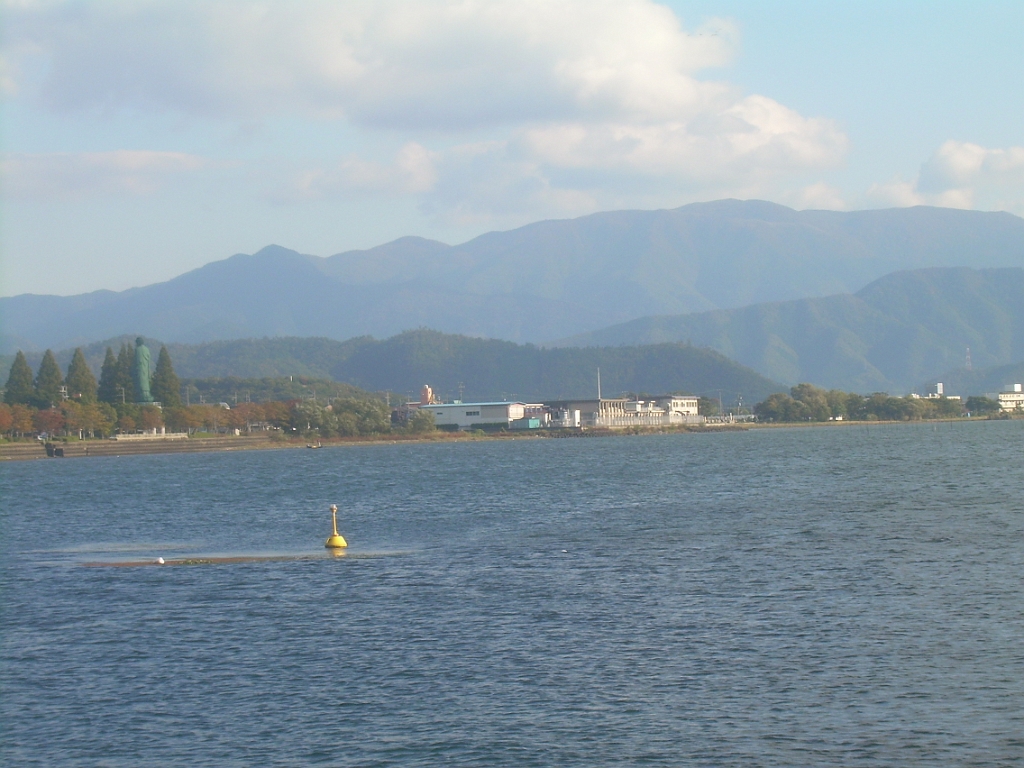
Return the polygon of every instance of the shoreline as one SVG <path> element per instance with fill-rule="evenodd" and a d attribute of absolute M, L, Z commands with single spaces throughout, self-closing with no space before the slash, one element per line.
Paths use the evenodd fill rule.
<path fill-rule="evenodd" d="M 568 430 L 547 430 L 543 433 L 533 430 L 477 433 L 439 430 L 429 434 L 398 434 L 318 439 L 318 446 L 312 446 L 307 439 L 275 439 L 267 435 L 230 436 L 181 440 L 165 440 L 157 439 L 134 442 L 122 442 L 105 439 L 74 440 L 66 442 L 54 441 L 51 445 L 63 449 L 65 455 L 55 458 L 75 458 L 156 454 L 214 452 L 282 449 L 315 449 L 365 445 L 476 442 L 524 439 L 568 439 L 595 438 L 627 434 L 641 434 L 731 431 L 747 429 L 747 425 L 712 425 L 708 427 L 682 427 L 670 429 L 629 430 L 593 429 L 584 431 Z M 53 458 L 47 455 L 46 442 L 35 440 L 0 444 L 0 461 L 24 461 Z"/>
<path fill-rule="evenodd" d="M 903 421 L 865 421 L 713 424 L 699 427 L 602 429 L 529 431 L 476 433 L 438 431 L 430 434 L 408 435 L 404 434 L 321 439 L 316 449 L 352 446 L 407 443 L 411 444 L 494 441 L 524 439 L 572 439 L 669 434 L 702 434 L 722 432 L 741 432 L 758 429 L 815 428 L 841 428 L 861 426 L 904 425 L 935 423 L 971 423 L 994 420 L 985 417 Z M 105 439 L 95 439 L 53 442 L 54 446 L 64 449 L 64 458 L 184 453 L 197 453 L 281 449 L 309 449 L 312 445 L 305 439 L 275 439 L 267 435 L 192 438 L 181 440 L 154 440 L 134 442 L 122 442 Z M 44 441 L 26 441 L 0 444 L 0 461 L 26 461 L 49 458 Z"/>

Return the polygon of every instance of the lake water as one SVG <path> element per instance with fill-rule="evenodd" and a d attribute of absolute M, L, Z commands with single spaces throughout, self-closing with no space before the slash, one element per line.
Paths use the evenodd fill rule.
<path fill-rule="evenodd" d="M 1004 765 L 1024 762 L 1024 420 L 567 440 L 408 445 L 39 461 L 0 466 L 2 505 L 0 763 L 13 766 L 492 765 L 539 766 L 655 765 L 740 766 Z M 306 553 L 313 559 L 180 566 L 84 567 L 85 562 L 225 555 Z M 332 501 L 351 550 L 345 558 L 324 555 Z"/>

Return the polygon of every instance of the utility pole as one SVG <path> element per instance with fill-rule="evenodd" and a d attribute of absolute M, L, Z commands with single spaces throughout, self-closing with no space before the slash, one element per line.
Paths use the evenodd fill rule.
<path fill-rule="evenodd" d="M 599 402 L 602 398 L 601 389 L 601 380 L 600 369 L 598 366 L 597 371 L 597 392 Z"/>

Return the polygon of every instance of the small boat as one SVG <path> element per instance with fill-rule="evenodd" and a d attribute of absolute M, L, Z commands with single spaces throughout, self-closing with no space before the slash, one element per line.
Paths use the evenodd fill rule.
<path fill-rule="evenodd" d="M 311 443 L 306 446 L 307 448 L 312 449 L 317 449 L 322 447 L 322 444 L 319 440 L 315 445 Z"/>

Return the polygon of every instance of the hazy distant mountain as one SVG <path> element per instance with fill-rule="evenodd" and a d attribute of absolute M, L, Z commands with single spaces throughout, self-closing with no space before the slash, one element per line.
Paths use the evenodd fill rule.
<path fill-rule="evenodd" d="M 924 207 L 860 212 L 796 211 L 767 202 L 726 200 L 667 210 L 599 213 L 571 220 L 544 221 L 507 232 L 488 233 L 456 247 L 417 238 L 405 238 L 369 250 L 349 252 L 322 259 L 272 245 L 253 255 L 239 255 L 203 267 L 166 282 L 116 293 L 105 291 L 70 297 L 26 295 L 0 299 L 0 353 L 17 348 L 65 347 L 134 331 L 176 342 L 268 336 L 320 336 L 341 339 L 367 334 L 381 337 L 419 326 L 484 337 L 541 342 L 653 314 L 679 314 L 853 291 L 891 271 L 931 266 L 1024 267 L 1024 220 L 1007 213 L 986 213 Z"/>
<path fill-rule="evenodd" d="M 597 371 L 600 367 L 604 396 L 627 392 L 657 394 L 680 391 L 717 397 L 720 390 L 725 401 L 731 403 L 740 397 L 749 405 L 784 387 L 712 351 L 680 344 L 584 349 L 545 349 L 504 341 L 472 338 L 419 329 L 381 341 L 363 337 L 341 342 L 320 338 L 286 338 L 221 341 L 197 345 L 168 344 L 176 372 L 181 378 L 306 376 L 332 379 L 374 391 L 389 391 L 418 397 L 420 387 L 427 382 L 448 399 L 458 397 L 461 384 L 466 399 L 485 400 L 516 398 L 531 400 L 597 396 Z M 90 364 L 98 372 L 106 344 L 94 344 L 83 349 Z M 72 353 L 64 350 L 57 357 L 64 370 Z M 28 356 L 34 371 L 38 366 L 39 354 Z M 6 371 L 10 365 L 9 356 L 0 362 Z M 155 339 L 146 339 L 154 349 L 161 343 Z M 113 339 L 110 344 L 116 350 L 122 339 Z"/>
<path fill-rule="evenodd" d="M 971 371 L 962 366 L 943 372 L 925 381 L 919 383 L 918 391 L 924 391 L 939 381 L 943 382 L 946 392 L 951 394 L 972 395 L 995 395 L 1002 391 L 1009 385 L 1024 384 L 1024 359 L 1011 364 L 984 368 L 973 367 Z"/>
<path fill-rule="evenodd" d="M 1005 365 L 1024 358 L 1024 269 L 979 270 L 954 268 L 899 272 L 879 279 L 854 294 L 842 294 L 823 298 L 759 304 L 743 308 L 685 315 L 648 317 L 559 341 L 558 345 L 597 346 L 687 341 L 714 349 L 771 378 L 788 383 L 805 382 L 859 392 L 884 391 L 902 393 L 964 365 L 968 346 L 976 368 Z"/>

